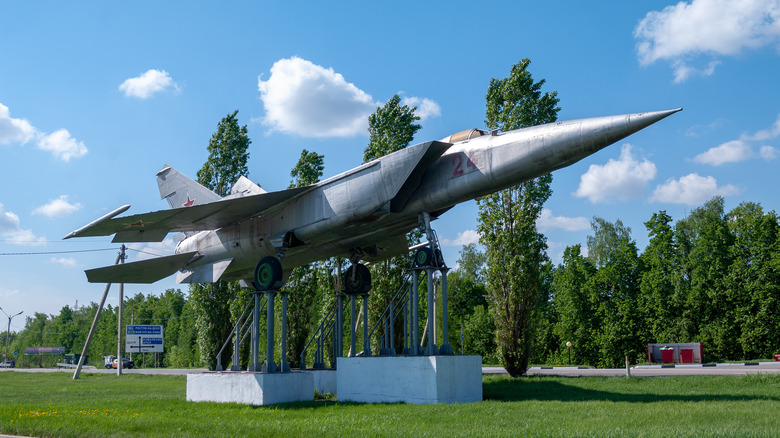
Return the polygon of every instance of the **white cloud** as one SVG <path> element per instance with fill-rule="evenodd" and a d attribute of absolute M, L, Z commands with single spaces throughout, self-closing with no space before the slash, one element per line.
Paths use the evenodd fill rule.
<path fill-rule="evenodd" d="M 132 243 L 127 245 L 127 247 L 137 253 L 136 261 L 146 260 L 162 256 L 174 255 L 177 242 L 170 238 L 160 242 L 153 242 L 144 244 L 140 243 Z"/>
<path fill-rule="evenodd" d="M 263 123 L 275 131 L 297 134 L 304 137 L 347 137 L 367 133 L 367 117 L 375 111 L 377 105 L 369 95 L 344 79 L 342 75 L 337 73 L 331 68 L 325 68 L 298 57 L 276 61 L 271 69 L 271 74 L 267 81 L 258 78 L 258 87 L 266 113 Z"/>
<path fill-rule="evenodd" d="M 41 245 L 45 244 L 45 238 L 36 237 L 31 230 L 25 230 L 20 227 L 20 221 L 18 216 L 11 212 L 4 211 L 3 204 L 0 203 L 0 237 L 3 237 L 6 242 L 15 244 L 26 245 Z"/>
<path fill-rule="evenodd" d="M 657 186 L 653 194 L 650 199 L 651 202 L 661 202 L 677 204 L 698 205 L 703 203 L 714 196 L 727 196 L 739 194 L 740 190 L 736 187 L 732 185 L 718 186 L 715 178 L 711 176 L 703 177 L 695 173 L 681 177 L 678 180 L 672 179 L 661 185 Z"/>
<path fill-rule="evenodd" d="M 64 217 L 78 210 L 82 207 L 80 203 L 70 203 L 67 201 L 68 195 L 62 195 L 57 199 L 55 199 L 46 204 L 36 208 L 32 212 L 32 214 L 43 215 L 49 217 Z"/>
<path fill-rule="evenodd" d="M 694 157 L 693 161 L 703 164 L 720 165 L 725 163 L 745 161 L 756 156 L 750 143 L 760 141 L 771 140 L 780 136 L 780 114 L 774 123 L 770 128 L 760 130 L 751 135 L 746 133 L 742 134 L 738 140 L 732 140 L 710 149 L 705 152 Z M 768 145 L 764 145 L 759 148 L 759 152 L 758 156 L 765 160 L 769 161 L 777 158 L 777 150 L 773 147 Z"/>
<path fill-rule="evenodd" d="M 0 103 L 0 144 L 5 144 L 18 143 L 23 144 L 28 142 L 35 136 L 36 132 L 35 128 L 26 120 L 13 118 L 10 115 L 10 111 L 8 107 Z"/>
<path fill-rule="evenodd" d="M 660 11 L 651 11 L 639 22 L 634 31 L 634 36 L 638 41 L 636 48 L 641 65 L 648 65 L 660 60 L 670 60 L 675 71 L 675 82 L 682 82 L 694 74 L 711 75 L 719 61 L 710 59 L 705 68 L 695 68 L 688 64 L 698 56 L 712 59 L 717 56 L 736 56 L 744 50 L 776 45 L 780 42 L 780 0 L 694 0 L 689 3 L 682 1 L 666 7 Z"/>
<path fill-rule="evenodd" d="M 0 298 L 9 298 L 12 296 L 20 294 L 19 290 L 13 289 L 7 289 L 0 287 Z"/>
<path fill-rule="evenodd" d="M 459 232 L 456 238 L 452 240 L 448 239 L 441 239 L 441 244 L 444 246 L 461 246 L 468 245 L 473 243 L 475 244 L 479 243 L 479 233 L 474 230 L 464 230 L 466 231 Z"/>
<path fill-rule="evenodd" d="M 38 148 L 52 152 L 55 156 L 63 161 L 67 162 L 72 158 L 77 158 L 85 155 L 88 151 L 83 142 L 78 141 L 72 137 L 68 130 L 64 129 L 60 129 L 48 135 L 43 135 L 38 142 Z"/>
<path fill-rule="evenodd" d="M 437 117 L 441 115 L 441 110 L 439 105 L 431 99 L 411 96 L 413 97 L 403 97 L 401 104 L 411 107 L 416 107 L 415 114 L 419 117 L 422 122 L 429 118 Z"/>
<path fill-rule="evenodd" d="M 119 90 L 123 92 L 126 97 L 133 97 L 141 99 L 147 99 L 158 93 L 170 88 L 178 90 L 178 87 L 167 71 L 163 70 L 151 69 L 137 77 L 126 79 L 123 83 L 119 85 Z"/>
<path fill-rule="evenodd" d="M 760 155 L 764 160 L 769 161 L 776 159 L 778 156 L 778 151 L 775 147 L 765 145 L 760 147 Z"/>
<path fill-rule="evenodd" d="M 650 180 L 655 178 L 657 171 L 655 164 L 645 158 L 640 162 L 633 155 L 631 151 L 631 145 L 626 144 L 622 147 L 620 156 L 618 160 L 610 159 L 605 165 L 591 165 L 586 173 L 581 176 L 580 184 L 574 195 L 578 197 L 587 197 L 592 203 L 603 202 L 608 202 L 614 199 L 625 200 L 641 197 Z"/>
<path fill-rule="evenodd" d="M 77 261 L 73 258 L 59 258 L 51 257 L 50 262 L 62 265 L 64 267 L 68 268 L 72 268 L 77 266 Z"/>
<path fill-rule="evenodd" d="M 712 148 L 705 152 L 694 157 L 692 161 L 703 164 L 709 164 L 717 166 L 727 163 L 744 161 L 753 157 L 753 152 L 749 145 L 740 140 L 733 140 Z"/>
<path fill-rule="evenodd" d="M 557 229 L 561 229 L 567 231 L 578 231 L 590 229 L 590 223 L 588 219 L 584 217 L 574 217 L 554 216 L 551 210 L 547 209 L 543 209 L 539 218 L 537 221 L 537 226 L 541 232 Z"/>

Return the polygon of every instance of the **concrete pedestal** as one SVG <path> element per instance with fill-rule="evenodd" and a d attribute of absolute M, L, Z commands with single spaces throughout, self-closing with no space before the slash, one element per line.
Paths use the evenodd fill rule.
<path fill-rule="evenodd" d="M 304 371 L 313 376 L 313 382 L 314 389 L 318 391 L 323 396 L 328 393 L 337 394 L 337 371 L 330 369 L 313 369 Z"/>
<path fill-rule="evenodd" d="M 312 401 L 314 397 L 313 375 L 305 372 L 275 373 L 233 372 L 209 372 L 197 374 L 187 374 L 186 401 L 205 401 L 259 405 L 265 405 L 301 401 Z"/>
<path fill-rule="evenodd" d="M 478 402 L 482 400 L 482 373 L 480 356 L 384 356 L 382 357 L 341 357 L 337 359 L 337 400 L 342 401 L 349 401 L 373 403 L 390 402 L 401 402 L 413 404 L 462 403 Z"/>

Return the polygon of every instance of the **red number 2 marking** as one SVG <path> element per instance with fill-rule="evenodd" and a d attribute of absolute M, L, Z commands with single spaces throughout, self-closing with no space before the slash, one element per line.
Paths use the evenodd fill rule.
<path fill-rule="evenodd" d="M 462 168 L 461 170 L 462 163 L 462 159 L 461 154 L 455 154 L 452 158 L 452 164 L 456 167 L 453 171 L 453 176 L 457 176 L 463 174 L 464 172 Z"/>

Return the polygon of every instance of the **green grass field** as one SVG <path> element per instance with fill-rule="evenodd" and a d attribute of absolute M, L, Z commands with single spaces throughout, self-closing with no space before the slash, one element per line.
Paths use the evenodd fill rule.
<path fill-rule="evenodd" d="M 81 380 L 73 381 L 70 373 L 34 373 L 0 372 L 0 433 L 21 435 L 77 437 L 96 436 L 435 436 L 777 436 L 780 432 L 780 375 L 668 377 L 660 378 L 588 377 L 584 378 L 534 377 L 515 379 L 492 376 L 483 379 L 485 402 L 460 405 L 420 405 L 386 404 L 376 405 L 319 401 L 263 407 L 210 403 L 189 403 L 185 401 L 186 380 L 184 376 L 169 376 L 82 374 Z"/>

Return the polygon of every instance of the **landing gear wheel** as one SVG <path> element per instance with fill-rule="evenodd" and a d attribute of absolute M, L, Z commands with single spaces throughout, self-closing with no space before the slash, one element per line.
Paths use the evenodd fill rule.
<path fill-rule="evenodd" d="M 260 260 L 256 266 L 254 273 L 253 282 L 256 289 L 260 291 L 266 291 L 275 287 L 282 279 L 282 268 L 281 264 L 277 258 L 270 256 L 266 256 Z"/>
<path fill-rule="evenodd" d="M 414 260 L 416 267 L 422 267 L 429 266 L 434 264 L 433 255 L 433 251 L 427 247 L 422 248 L 418 249 L 415 255 Z"/>
<path fill-rule="evenodd" d="M 368 292 L 371 288 L 371 276 L 370 272 L 366 266 L 362 264 L 356 263 L 349 267 L 344 275 L 345 294 L 359 294 Z"/>

